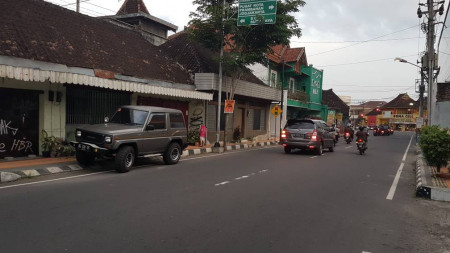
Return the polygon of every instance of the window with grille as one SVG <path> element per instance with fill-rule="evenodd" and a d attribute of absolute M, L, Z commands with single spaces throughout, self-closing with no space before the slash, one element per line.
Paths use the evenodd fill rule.
<path fill-rule="evenodd" d="M 105 89 L 89 88 L 72 85 L 67 85 L 66 106 L 66 124 L 92 124 L 103 123 L 105 117 L 111 118 L 118 108 L 124 105 L 130 105 L 131 99 L 131 93 Z"/>

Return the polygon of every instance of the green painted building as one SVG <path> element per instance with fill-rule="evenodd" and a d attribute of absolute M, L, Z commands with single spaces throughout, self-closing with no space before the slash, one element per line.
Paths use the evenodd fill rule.
<path fill-rule="evenodd" d="M 326 121 L 328 116 L 328 109 L 326 105 L 322 104 L 322 95 L 323 71 L 315 68 L 311 65 L 308 65 L 304 48 L 291 48 L 288 46 L 277 46 L 272 48 L 274 52 L 268 55 L 269 62 L 269 85 L 281 88 L 288 90 L 287 111 L 287 119 L 300 118 L 319 118 Z"/>

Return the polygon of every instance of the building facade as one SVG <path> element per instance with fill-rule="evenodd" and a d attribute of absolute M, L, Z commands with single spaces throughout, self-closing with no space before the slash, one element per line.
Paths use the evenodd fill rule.
<path fill-rule="evenodd" d="M 73 138 L 75 127 L 86 124 L 102 123 L 105 116 L 111 117 L 117 106 L 132 104 L 155 105 L 181 109 L 184 114 L 187 123 L 190 105 L 196 105 L 213 99 L 213 93 L 196 91 L 194 81 L 188 72 L 162 54 L 158 48 L 150 43 L 138 32 L 118 26 L 104 20 L 83 15 L 43 1 L 25 0 L 21 1 L 4 1 L 0 7 L 0 26 L 4 28 L 0 30 L 0 90 L 1 97 L 0 118 L 0 158 L 33 155 L 38 155 L 42 152 L 41 141 L 44 129 L 48 135 L 69 140 Z"/>

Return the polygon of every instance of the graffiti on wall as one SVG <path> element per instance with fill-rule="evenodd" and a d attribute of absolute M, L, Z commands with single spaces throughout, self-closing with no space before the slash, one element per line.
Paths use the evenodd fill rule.
<path fill-rule="evenodd" d="M 0 153 L 4 153 L 8 151 L 14 152 L 33 153 L 34 153 L 33 149 L 32 148 L 33 145 L 31 141 L 26 140 L 26 136 L 21 139 L 16 136 L 19 130 L 19 128 L 15 128 L 11 125 L 11 121 L 0 119 L 0 136 L 4 136 L 4 137 L 0 139 Z M 6 140 L 4 140 L 8 138 L 13 141 L 11 142 L 12 141 L 6 142 Z M 11 135 L 14 139 L 10 139 Z"/>
<path fill-rule="evenodd" d="M 189 110 L 189 129 L 195 130 L 199 129 L 202 124 L 205 124 L 205 112 L 204 103 L 201 101 L 196 101 L 198 102 L 194 102 L 190 103 Z"/>

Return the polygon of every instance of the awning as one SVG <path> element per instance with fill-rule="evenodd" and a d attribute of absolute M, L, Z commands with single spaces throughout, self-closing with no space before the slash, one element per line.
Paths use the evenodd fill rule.
<path fill-rule="evenodd" d="M 211 101 L 213 98 L 213 94 L 204 92 L 158 86 L 153 85 L 150 83 L 142 83 L 110 79 L 103 78 L 75 73 L 44 70 L 33 68 L 18 67 L 5 65 L 0 65 L 0 77 L 9 78 L 24 81 L 44 82 L 48 80 L 53 83 L 65 83 L 90 86 L 102 88 L 148 94 L 163 95 L 175 97 L 195 99 Z"/>

